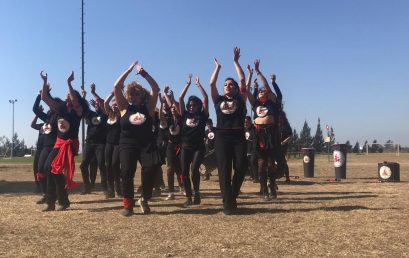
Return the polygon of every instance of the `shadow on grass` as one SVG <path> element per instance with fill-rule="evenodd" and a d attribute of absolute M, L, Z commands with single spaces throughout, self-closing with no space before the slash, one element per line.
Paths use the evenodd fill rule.
<path fill-rule="evenodd" d="M 364 210 L 377 211 L 382 210 L 384 209 L 376 208 L 370 208 L 363 206 L 336 206 L 332 207 L 319 207 L 315 208 L 295 209 L 286 209 L 264 208 L 239 208 L 235 214 L 236 215 L 250 215 L 264 213 L 285 213 L 306 212 L 323 211 L 334 212 L 332 211 L 339 212 L 346 212 L 358 210 Z"/>
<path fill-rule="evenodd" d="M 32 181 L 6 181 L 2 180 L 1 182 L 0 180 L 0 194 L 12 194 L 14 193 L 18 194 L 22 193 L 31 194 L 35 195 L 40 193 L 35 192 L 36 188 L 35 183 Z"/>

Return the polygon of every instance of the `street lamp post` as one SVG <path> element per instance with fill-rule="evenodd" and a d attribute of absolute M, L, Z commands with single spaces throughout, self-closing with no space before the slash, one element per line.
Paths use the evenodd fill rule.
<path fill-rule="evenodd" d="M 13 106 L 12 109 L 12 136 L 11 140 L 12 144 L 11 150 L 11 154 L 10 158 L 13 158 L 14 142 L 14 105 L 17 101 L 17 99 L 12 99 L 14 100 L 9 100 L 9 101 L 12 105 Z"/>

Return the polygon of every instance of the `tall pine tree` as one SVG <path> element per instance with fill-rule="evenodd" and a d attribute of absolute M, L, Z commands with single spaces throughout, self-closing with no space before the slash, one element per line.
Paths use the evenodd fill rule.
<path fill-rule="evenodd" d="M 358 140 L 352 150 L 354 154 L 355 153 L 359 153 L 360 151 L 359 147 L 359 143 Z"/>
<path fill-rule="evenodd" d="M 313 139 L 313 144 L 312 144 L 315 149 L 316 152 L 322 152 L 324 148 L 324 141 L 323 134 L 320 123 L 320 118 L 318 118 L 318 122 L 316 131 L 315 135 Z"/>
<path fill-rule="evenodd" d="M 294 128 L 293 132 L 293 136 L 289 144 L 289 152 L 299 152 L 300 150 L 299 140 L 299 136 L 296 130 Z"/>
<path fill-rule="evenodd" d="M 299 140 L 301 149 L 302 148 L 308 148 L 312 147 L 312 143 L 311 130 L 309 126 L 308 125 L 307 121 L 305 121 L 302 129 L 300 133 L 300 138 Z"/>

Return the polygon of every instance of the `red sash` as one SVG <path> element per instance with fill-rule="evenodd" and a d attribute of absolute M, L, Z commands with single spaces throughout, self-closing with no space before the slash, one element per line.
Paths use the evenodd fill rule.
<path fill-rule="evenodd" d="M 79 186 L 79 183 L 74 181 L 74 177 L 75 165 L 74 156 L 73 154 L 78 152 L 79 147 L 79 143 L 78 139 L 73 140 L 71 139 L 65 140 L 58 137 L 57 138 L 54 148 L 55 149 L 59 148 L 59 151 L 57 155 L 54 159 L 51 165 L 51 173 L 56 174 L 64 174 L 66 181 L 65 189 L 71 189 L 75 187 Z"/>

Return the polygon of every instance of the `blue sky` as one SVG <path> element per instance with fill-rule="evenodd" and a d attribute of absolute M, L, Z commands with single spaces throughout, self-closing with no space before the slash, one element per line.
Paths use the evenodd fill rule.
<path fill-rule="evenodd" d="M 374 1 L 366 0 L 321 1 L 317 0 L 305 1 L 286 0 L 278 1 L 208 0 L 204 1 L 184 0 L 117 1 L 85 0 L 85 37 L 86 43 L 85 84 L 88 89 L 91 82 L 95 83 L 99 94 L 104 97 L 111 91 L 115 80 L 133 60 L 139 60 L 142 65 L 157 81 L 162 89 L 167 83 L 179 94 L 189 72 L 200 76 L 204 89 L 209 89 L 208 83 L 214 67 L 213 57 L 217 57 L 222 66 L 218 85 L 221 92 L 223 78 L 235 75 L 232 60 L 233 46 L 239 46 L 242 52 L 241 63 L 243 68 L 257 58 L 261 58 L 261 70 L 266 76 L 273 72 L 277 74 L 277 81 L 284 95 L 285 108 L 292 126 L 299 132 L 306 119 L 314 135 L 319 116 L 323 130 L 327 123 L 334 128 L 336 141 L 343 143 L 348 139 L 351 143 L 378 140 L 381 144 L 390 139 L 404 146 L 409 146 L 409 28 L 409 1 L 403 0 Z M 57 1 L 45 0 L 7 1 L 0 1 L 0 71 L 1 81 L 0 108 L 2 112 L 2 124 L 0 128 L 0 136 L 11 136 L 12 107 L 8 99 L 19 99 L 15 106 L 15 130 L 28 146 L 35 144 L 37 133 L 29 127 L 34 114 L 30 110 L 41 84 L 40 71 L 44 70 L 48 73 L 53 95 L 63 97 L 67 91 L 66 80 L 71 70 L 75 71 L 74 87 L 79 88 L 81 81 L 81 1 Z M 192 87 L 187 94 L 199 95 L 196 88 Z M 146 86 L 145 80 L 137 78 Z M 210 113 L 214 118 L 214 108 Z"/>

